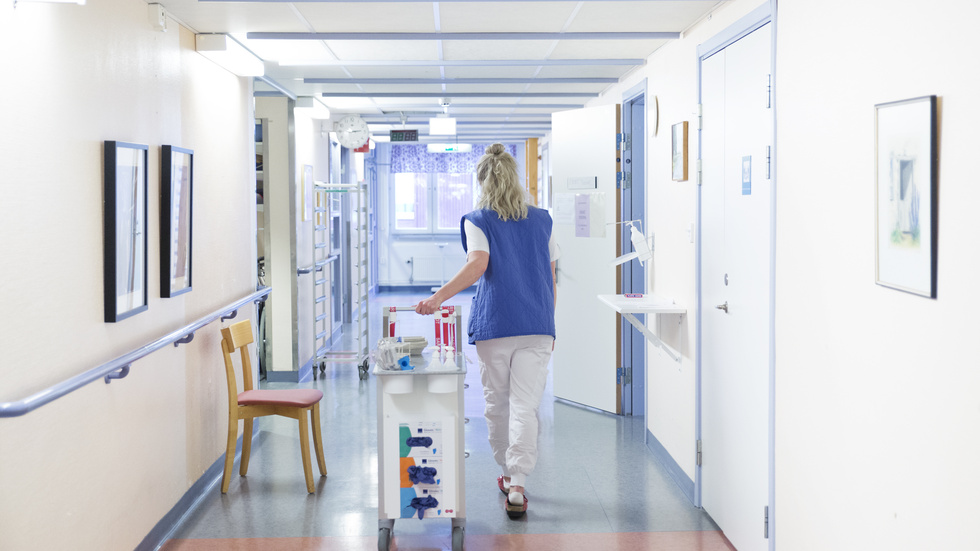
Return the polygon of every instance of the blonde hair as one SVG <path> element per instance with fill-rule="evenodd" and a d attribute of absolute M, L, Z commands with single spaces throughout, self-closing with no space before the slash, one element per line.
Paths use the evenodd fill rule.
<path fill-rule="evenodd" d="M 513 156 L 506 152 L 505 147 L 498 142 L 487 147 L 477 166 L 477 174 L 482 190 L 477 206 L 495 211 L 502 220 L 521 220 L 527 218 L 528 210 L 525 190 L 521 187 L 517 169 L 517 163 Z"/>

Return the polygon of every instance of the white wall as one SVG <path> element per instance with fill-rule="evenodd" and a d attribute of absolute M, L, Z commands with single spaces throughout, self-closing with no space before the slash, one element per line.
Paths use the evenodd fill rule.
<path fill-rule="evenodd" d="M 869 0 L 865 2 L 783 0 L 778 7 L 777 125 L 776 468 L 777 540 L 781 549 L 964 549 L 977 547 L 973 526 L 979 513 L 980 477 L 976 472 L 980 447 L 980 364 L 976 344 L 980 323 L 972 306 L 980 301 L 976 277 L 980 254 L 972 224 L 980 198 L 975 160 L 980 141 L 980 77 L 972 57 L 980 4 L 950 0 L 931 2 Z M 875 285 L 874 104 L 933 94 L 940 96 L 938 299 L 930 300 Z"/>
<path fill-rule="evenodd" d="M 655 235 L 654 259 L 647 269 L 649 292 L 671 299 L 689 310 L 685 316 L 661 315 L 660 325 L 651 325 L 668 346 L 681 353 L 683 359 L 679 364 L 654 347 L 647 348 L 647 428 L 664 447 L 687 476 L 694 481 L 696 468 L 695 396 L 696 336 L 696 246 L 691 239 L 690 227 L 697 222 L 697 187 L 694 161 L 697 157 L 697 46 L 710 39 L 762 4 L 762 0 L 736 0 L 723 4 L 682 34 L 682 38 L 670 42 L 654 53 L 643 66 L 588 104 L 622 103 L 623 93 L 647 79 L 646 112 L 646 139 L 647 231 Z M 689 120 L 689 180 L 675 183 L 671 177 L 671 125 Z"/>
<path fill-rule="evenodd" d="M 980 265 L 980 250 L 968 223 L 980 197 L 972 161 L 980 142 L 980 78 L 969 56 L 980 6 L 948 0 L 933 3 L 872 1 L 864 2 L 781 0 L 778 6 L 776 100 L 777 111 L 776 424 L 776 491 L 775 536 L 778 550 L 961 549 L 973 547 L 972 523 L 979 513 L 980 478 L 974 473 L 980 451 L 980 364 L 974 345 L 980 325 L 971 308 L 980 298 L 974 278 Z M 931 94 L 941 100 L 938 299 L 930 300 L 874 285 L 874 104 Z M 685 231 L 696 218 L 696 183 L 670 181 L 670 125 L 685 120 L 696 121 L 696 48 L 763 2 L 734 0 L 652 55 L 647 64 L 590 104 L 621 102 L 622 93 L 647 77 L 649 98 L 659 97 L 660 133 L 648 140 L 648 220 L 657 237 L 650 290 L 695 308 L 695 250 Z M 647 426 L 691 478 L 694 474 L 694 314 L 673 332 L 660 328 L 667 342 L 685 354 L 680 366 L 651 349 L 649 365 Z M 696 151 L 696 131 L 688 147 Z"/>
<path fill-rule="evenodd" d="M 0 91 L 2 174 L 0 178 L 2 255 L 6 272 L 0 279 L 0 336 L 4 357 L 0 365 L 0 401 L 15 401 L 139 347 L 254 291 L 255 284 L 255 211 L 250 82 L 227 73 L 194 52 L 194 35 L 172 22 L 166 34 L 151 30 L 145 3 L 126 0 L 92 0 L 85 6 L 25 3 L 0 5 L 0 72 L 6 76 Z M 0 420 L 0 549 L 133 549 L 224 450 L 227 404 L 217 322 L 199 331 L 191 344 L 163 349 L 133 364 L 129 377 L 108 385 L 98 381 L 22 417 Z M 103 323 L 102 208 L 102 146 L 105 139 L 149 144 L 149 188 L 148 311 L 114 324 Z M 159 294 L 160 148 L 164 143 L 194 149 L 193 292 L 163 300 Z M 246 308 L 237 320 L 255 315 Z"/>

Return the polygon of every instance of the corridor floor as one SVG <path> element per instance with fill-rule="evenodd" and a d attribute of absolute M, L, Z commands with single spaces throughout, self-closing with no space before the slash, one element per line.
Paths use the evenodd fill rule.
<path fill-rule="evenodd" d="M 692 506 L 644 444 L 644 418 L 615 416 L 555 400 L 549 383 L 540 407 L 539 463 L 527 482 L 528 512 L 522 520 L 509 520 L 504 510 L 505 498 L 495 484 L 500 471 L 491 456 L 483 414 L 483 399 L 475 348 L 468 345 L 463 349 L 469 360 L 465 396 L 465 450 L 466 550 L 601 551 L 651 549 L 670 551 L 728 551 L 732 549 L 706 513 Z M 295 420 L 268 416 L 257 421 L 248 476 L 239 477 L 237 460 L 229 492 L 223 495 L 216 483 L 160 549 L 167 551 L 279 550 L 286 551 L 378 550 L 377 403 L 376 376 L 360 381 L 355 364 L 328 365 L 323 377 L 298 386 L 322 389 L 321 417 L 328 476 L 316 478 L 316 493 L 306 493 Z M 451 525 L 447 519 L 396 520 L 392 550 L 451 550 Z M 370 298 L 371 349 L 379 338 L 382 306 L 415 304 L 420 295 L 384 293 Z M 417 326 L 399 327 L 398 335 L 420 334 L 432 341 L 431 316 L 418 333 L 410 332 Z M 469 293 L 447 302 L 469 307 Z M 335 348 L 352 351 L 355 347 L 346 336 Z M 277 382 L 263 388 L 290 387 Z"/>

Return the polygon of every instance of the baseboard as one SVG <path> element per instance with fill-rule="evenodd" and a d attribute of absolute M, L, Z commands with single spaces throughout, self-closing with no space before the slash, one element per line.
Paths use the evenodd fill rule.
<path fill-rule="evenodd" d="M 646 444 L 655 457 L 663 466 L 670 477 L 692 504 L 696 505 L 695 500 L 695 486 L 694 482 L 679 465 L 654 435 L 647 428 L 646 435 Z"/>
<path fill-rule="evenodd" d="M 308 382 L 312 380 L 313 358 L 301 367 L 299 371 L 280 371 L 266 370 L 266 382 L 288 382 L 297 383 Z"/>
<path fill-rule="evenodd" d="M 188 515 L 190 515 L 203 499 L 221 483 L 223 473 L 225 454 L 222 454 L 185 493 L 173 508 L 160 520 L 135 549 L 135 551 L 156 551 L 167 541 Z M 239 437 L 236 446 L 235 462 L 240 461 L 243 435 Z M 258 434 L 258 430 L 254 430 L 252 434 Z"/>

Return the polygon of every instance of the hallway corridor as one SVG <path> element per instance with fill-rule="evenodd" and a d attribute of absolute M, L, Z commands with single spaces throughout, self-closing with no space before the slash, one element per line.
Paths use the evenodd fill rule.
<path fill-rule="evenodd" d="M 491 456 L 483 416 L 483 398 L 474 346 L 464 347 L 469 361 L 465 395 L 466 427 L 466 549 L 470 551 L 496 550 L 575 551 L 656 549 L 678 551 L 727 551 L 731 549 L 708 515 L 689 503 L 644 445 L 644 418 L 612 416 L 553 399 L 550 381 L 541 404 L 540 459 L 528 482 L 528 515 L 517 521 L 508 519 L 495 479 L 500 473 Z M 280 550 L 284 551 L 377 550 L 378 516 L 376 376 L 359 381 L 355 364 L 328 364 L 324 377 L 299 385 L 324 391 L 321 412 L 328 476 L 316 478 L 316 493 L 306 494 L 295 420 L 271 417 L 258 420 L 248 476 L 239 478 L 237 462 L 228 494 L 221 495 L 217 482 L 164 545 L 162 551 Z M 392 550 L 451 550 L 450 521 L 441 519 L 408 519 L 395 522 Z M 421 296 L 385 293 L 371 298 L 371 349 L 380 335 L 381 306 L 414 304 Z M 418 332 L 400 316 L 398 335 L 419 334 L 431 339 L 431 319 L 408 314 L 425 324 Z M 470 293 L 447 302 L 469 308 Z M 350 342 L 340 342 L 336 349 L 354 349 Z M 281 388 L 289 385 L 277 382 L 264 388 Z"/>

